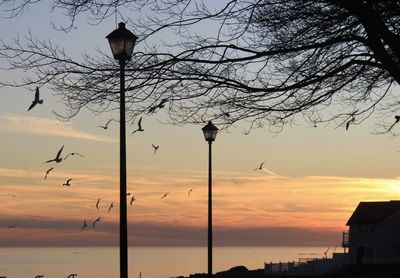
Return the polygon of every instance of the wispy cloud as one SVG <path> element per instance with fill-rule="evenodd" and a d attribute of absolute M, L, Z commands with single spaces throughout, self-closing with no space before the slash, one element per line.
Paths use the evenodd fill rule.
<path fill-rule="evenodd" d="M 98 135 L 75 129 L 70 122 L 60 122 L 60 121 L 42 117 L 27 116 L 11 114 L 9 115 L 0 115 L 0 132 L 27 134 L 43 135 L 48 136 L 54 136 L 76 138 L 85 140 L 89 140 L 105 142 L 112 142 L 113 140 L 104 136 Z"/>

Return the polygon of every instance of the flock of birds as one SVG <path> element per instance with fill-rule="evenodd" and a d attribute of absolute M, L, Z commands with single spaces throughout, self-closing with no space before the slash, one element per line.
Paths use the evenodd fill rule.
<path fill-rule="evenodd" d="M 45 161 L 45 163 L 55 163 L 56 165 L 64 161 L 70 157 L 79 157 L 84 158 L 85 156 L 77 152 L 72 152 L 68 153 L 64 158 L 62 153 L 64 149 L 64 144 L 56 154 L 54 158 Z M 39 87 L 36 87 L 34 99 L 28 109 L 29 111 L 39 104 L 43 104 L 43 99 L 40 99 Z M 150 108 L 148 112 L 153 113 L 158 109 L 162 109 L 165 105 L 168 100 L 163 98 L 159 104 Z M 142 121 L 143 117 L 140 118 L 137 124 L 137 128 L 131 133 L 133 134 L 137 132 L 143 132 L 144 130 L 142 125 Z M 105 125 L 100 125 L 96 127 L 106 130 L 110 127 L 109 126 L 113 119 L 109 119 Z M 47 180 L 51 172 L 55 170 L 54 166 L 46 170 L 44 177 L 44 180 Z M 64 187 L 71 187 L 73 178 L 69 178 L 61 185 Z M 94 229 L 97 223 L 103 219 L 101 217 L 97 217 L 91 224 L 92 228 Z M 160 147 L 159 145 L 152 144 L 153 150 L 153 154 L 156 154 Z M 88 223 L 86 219 L 84 219 L 83 224 L 80 229 L 82 231 L 88 227 Z M 129 202 L 131 207 L 136 200 L 135 195 L 131 195 Z M 258 167 L 253 170 L 257 171 L 264 170 L 263 166 L 265 162 L 264 160 Z M 101 199 L 102 198 L 98 198 L 95 204 L 95 208 L 99 210 Z M 167 197 L 171 192 L 166 192 L 161 196 L 161 200 Z M 114 205 L 114 201 L 109 206 L 107 210 L 109 214 Z M 192 188 L 187 192 L 188 198 L 192 194 L 193 188 Z M 15 228 L 16 225 L 11 225 L 7 228 Z M 126 195 L 130 196 L 131 192 Z"/>
<path fill-rule="evenodd" d="M 86 157 L 82 154 L 75 152 L 68 153 L 63 159 L 62 154 L 64 148 L 64 144 L 58 151 L 54 158 L 49 160 L 45 161 L 45 163 L 50 163 L 55 162 L 56 164 L 66 160 L 68 157 L 73 156 Z M 61 184 L 65 187 L 69 187 L 73 184 L 71 184 L 72 178 L 68 178 L 65 183 Z M 50 167 L 46 172 L 44 177 L 45 181 L 49 176 L 50 172 L 54 170 L 54 167 Z M 102 219 L 101 217 L 97 217 L 92 223 L 92 228 L 94 229 L 96 225 L 96 223 L 100 222 Z M 132 195 L 130 198 L 129 203 L 131 207 L 136 200 L 136 199 L 135 195 Z M 82 224 L 81 231 L 82 231 L 88 227 L 88 224 L 86 219 L 84 219 L 83 226 Z M 95 205 L 96 209 L 99 210 L 100 203 L 102 198 L 98 198 Z M 109 214 L 111 210 L 114 206 L 114 202 L 111 202 L 111 203 L 108 208 L 108 212 Z M 153 144 L 152 145 L 154 149 L 154 155 L 159 148 L 160 147 Z M 169 193 L 170 192 L 167 192 L 162 195 L 161 199 L 163 199 L 167 197 Z M 102 128 L 107 129 L 107 127 L 110 122 L 110 120 L 105 126 L 101 126 Z M 189 189 L 188 196 L 190 196 L 190 194 L 193 189 Z M 15 228 L 15 224 L 8 227 L 11 228 Z M 128 191 L 127 196 L 131 195 Z"/>

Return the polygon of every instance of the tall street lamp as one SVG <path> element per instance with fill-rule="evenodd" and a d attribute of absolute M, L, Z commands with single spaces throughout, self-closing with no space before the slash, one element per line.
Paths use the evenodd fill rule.
<path fill-rule="evenodd" d="M 213 125 L 210 120 L 207 125 L 202 128 L 203 133 L 206 141 L 208 142 L 209 146 L 208 181 L 208 277 L 211 278 L 212 276 L 212 143 L 215 139 L 218 131 L 217 127 Z"/>
<path fill-rule="evenodd" d="M 121 22 L 118 28 L 106 36 L 109 42 L 113 56 L 119 62 L 120 68 L 120 278 L 128 278 L 128 249 L 127 226 L 127 207 L 126 194 L 127 190 L 126 181 L 126 131 L 125 127 L 126 123 L 125 114 L 125 66 L 127 62 L 132 56 L 133 49 L 136 41 L 138 38 L 131 32 L 125 28 L 125 23 Z"/>

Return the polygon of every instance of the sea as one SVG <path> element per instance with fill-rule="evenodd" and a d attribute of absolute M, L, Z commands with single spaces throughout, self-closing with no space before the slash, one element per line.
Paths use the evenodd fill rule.
<path fill-rule="evenodd" d="M 0 247 L 0 277 L 15 278 L 34 278 L 40 274 L 45 278 L 66 278 L 71 274 L 77 274 L 76 278 L 115 278 L 119 276 L 119 249 L 115 247 L 54 247 L 4 248 Z M 163 278 L 185 276 L 190 274 L 207 272 L 207 247 L 129 247 L 129 278 Z M 322 258 L 328 247 L 303 247 L 213 247 L 213 273 L 226 270 L 236 266 L 244 266 L 251 270 L 264 268 L 264 262 L 285 262 L 308 258 Z"/>

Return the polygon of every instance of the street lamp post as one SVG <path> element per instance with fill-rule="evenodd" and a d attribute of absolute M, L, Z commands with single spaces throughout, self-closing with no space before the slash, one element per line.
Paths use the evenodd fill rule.
<path fill-rule="evenodd" d="M 212 143 L 215 139 L 218 131 L 217 127 L 213 125 L 210 120 L 207 125 L 202 128 L 205 139 L 208 143 L 209 147 L 209 151 L 208 174 L 208 277 L 211 278 L 212 276 L 212 247 L 213 243 L 212 236 Z"/>
<path fill-rule="evenodd" d="M 120 278 L 128 278 L 128 247 L 127 224 L 127 209 L 126 194 L 127 190 L 126 181 L 126 131 L 125 127 L 126 123 L 125 116 L 125 66 L 127 62 L 132 56 L 133 49 L 137 38 L 134 34 L 125 28 L 125 23 L 121 22 L 118 28 L 106 36 L 109 42 L 113 56 L 119 62 L 120 68 Z"/>

